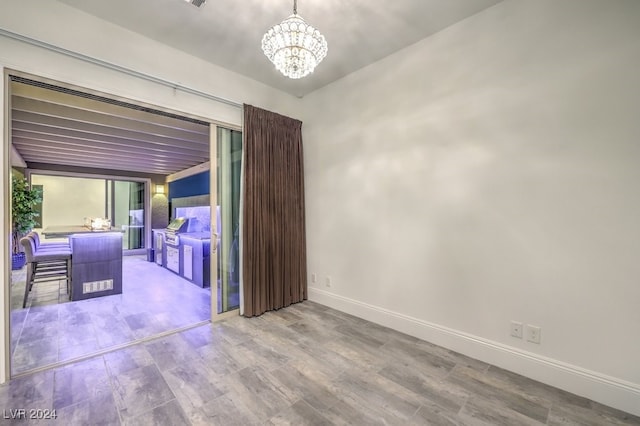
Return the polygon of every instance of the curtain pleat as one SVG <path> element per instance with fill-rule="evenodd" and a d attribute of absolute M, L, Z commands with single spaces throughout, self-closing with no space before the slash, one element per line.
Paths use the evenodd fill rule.
<path fill-rule="evenodd" d="M 245 158 L 244 195 L 243 272 L 244 316 L 259 316 L 266 311 L 278 309 L 307 299 L 307 288 L 303 153 L 300 121 L 248 105 L 244 105 L 244 152 Z"/>

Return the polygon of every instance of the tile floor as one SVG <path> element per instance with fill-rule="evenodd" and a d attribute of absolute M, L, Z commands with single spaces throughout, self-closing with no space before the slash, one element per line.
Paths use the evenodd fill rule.
<path fill-rule="evenodd" d="M 11 324 L 12 374 L 17 374 L 47 365 L 68 360 L 100 350 L 210 319 L 210 289 L 203 289 L 181 278 L 175 274 L 151 262 L 147 262 L 145 256 L 124 256 L 123 261 L 123 294 L 69 302 L 64 282 L 39 283 L 33 286 L 28 299 L 26 308 L 22 310 L 26 271 L 26 267 L 12 274 Z"/>
<path fill-rule="evenodd" d="M 80 362 L 20 377 L 0 387 L 0 407 L 4 407 L 5 423 L 27 424 L 27 419 L 17 419 L 24 408 L 26 414 L 56 414 L 56 420 L 31 422 L 39 424 L 87 425 L 92 424 L 115 425 L 332 425 L 582 425 L 640 425 L 638 418 L 408 336 L 308 301 L 254 318 L 234 317 L 115 351 Z"/>

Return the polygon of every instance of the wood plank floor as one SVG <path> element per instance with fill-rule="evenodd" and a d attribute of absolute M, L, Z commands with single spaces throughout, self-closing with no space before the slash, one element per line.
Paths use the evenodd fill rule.
<path fill-rule="evenodd" d="M 4 410 L 0 423 L 27 424 L 27 419 L 19 419 L 21 409 L 54 410 L 57 418 L 49 421 L 30 421 L 39 424 L 86 425 L 90 424 L 175 425 L 379 425 L 640 425 L 639 418 L 582 398 L 312 302 L 307 301 L 255 318 L 235 317 L 115 351 L 80 362 L 18 378 L 0 387 L 0 405 Z"/>

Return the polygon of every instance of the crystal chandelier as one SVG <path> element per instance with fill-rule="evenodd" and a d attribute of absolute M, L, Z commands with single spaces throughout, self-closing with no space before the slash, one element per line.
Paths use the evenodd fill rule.
<path fill-rule="evenodd" d="M 294 0 L 293 14 L 279 24 L 275 25 L 262 38 L 262 49 L 267 57 L 273 62 L 276 68 L 286 76 L 293 79 L 299 79 L 311 73 L 327 54 L 327 44 L 323 35 L 315 28 L 307 24 L 297 13 L 297 0 Z"/>

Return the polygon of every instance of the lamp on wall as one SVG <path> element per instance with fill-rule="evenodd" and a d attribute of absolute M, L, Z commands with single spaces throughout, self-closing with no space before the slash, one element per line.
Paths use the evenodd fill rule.
<path fill-rule="evenodd" d="M 294 0 L 293 14 L 280 23 L 269 29 L 262 39 L 262 48 L 265 54 L 280 72 L 289 78 L 296 79 L 304 77 L 313 71 L 318 64 L 323 60 L 327 53 L 327 43 L 323 35 L 315 28 L 307 24 L 297 13 L 297 0 Z"/>
<path fill-rule="evenodd" d="M 156 184 L 155 187 L 155 194 L 164 194 L 165 192 L 165 186 L 162 184 Z"/>

